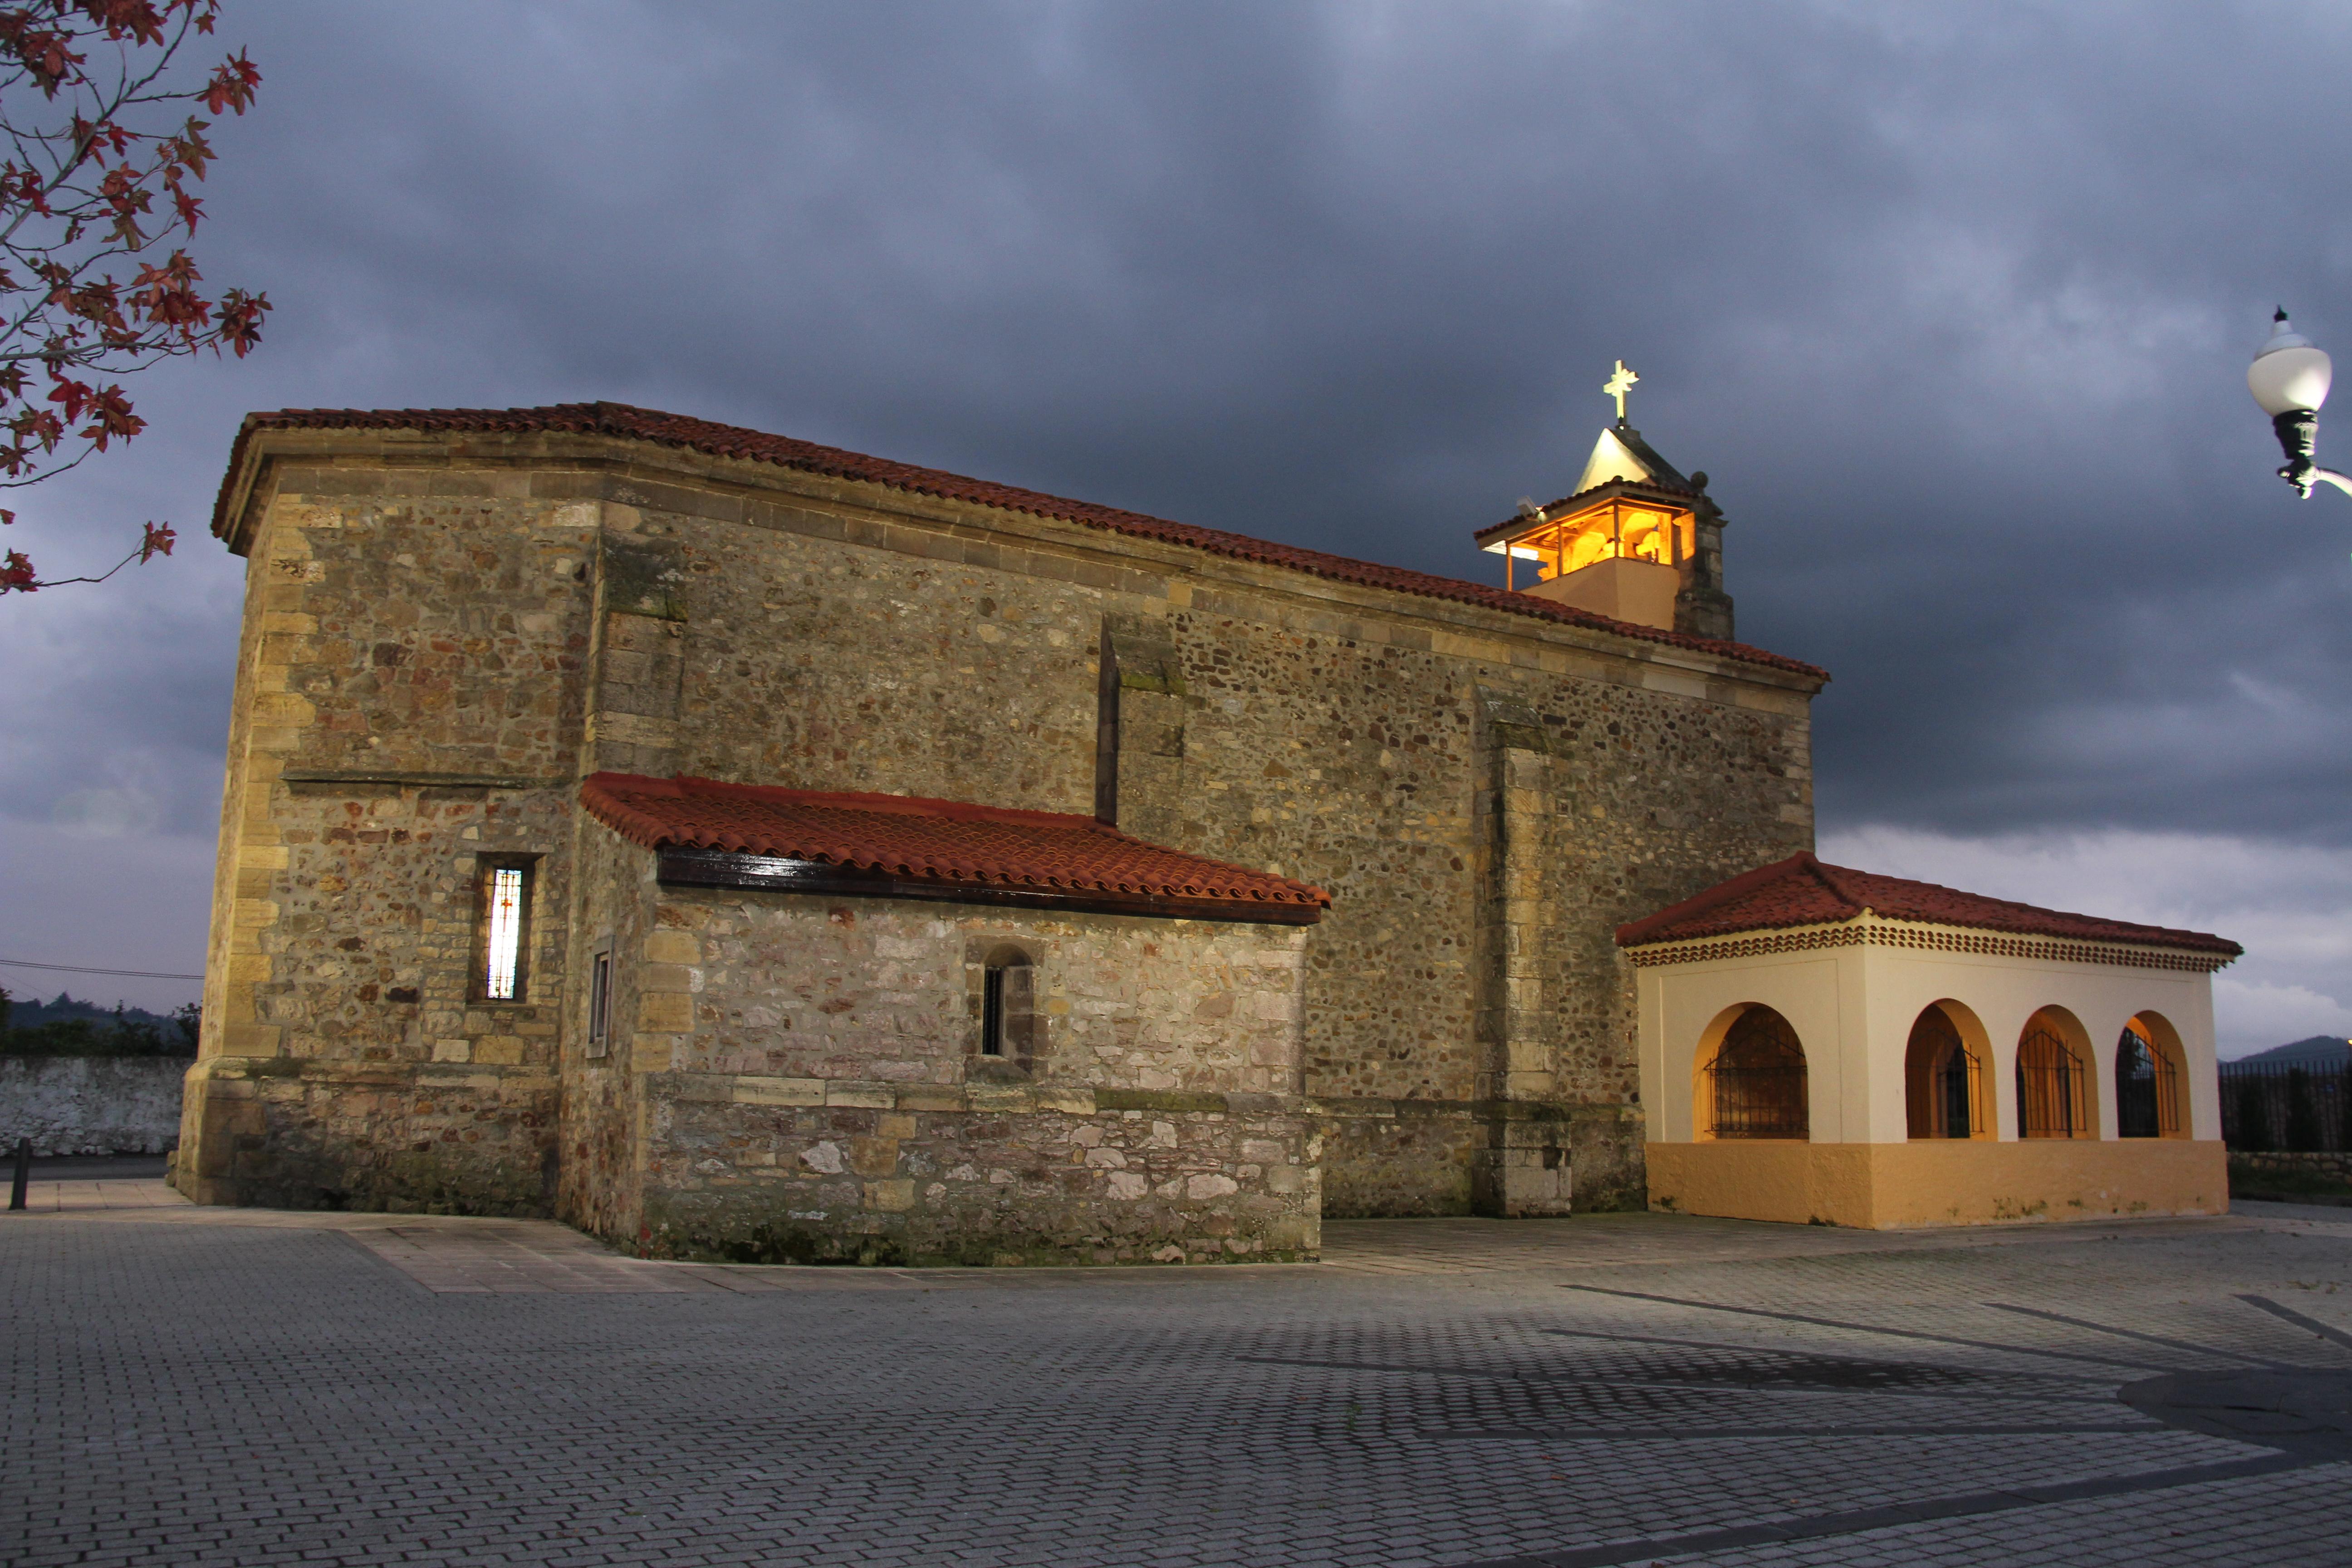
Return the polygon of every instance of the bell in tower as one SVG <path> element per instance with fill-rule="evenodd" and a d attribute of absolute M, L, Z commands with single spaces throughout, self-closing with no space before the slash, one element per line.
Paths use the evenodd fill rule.
<path fill-rule="evenodd" d="M 1517 515 L 1475 536 L 1486 551 L 1505 555 L 1507 588 L 1629 623 L 1729 640 L 1733 634 L 1732 602 L 1721 588 L 1721 514 L 1706 493 L 1706 475 L 1684 476 L 1661 458 L 1625 420 L 1625 395 L 1638 379 L 1620 360 L 1603 391 L 1616 401 L 1617 421 L 1602 430 L 1571 495 L 1543 507 L 1522 500 Z"/>

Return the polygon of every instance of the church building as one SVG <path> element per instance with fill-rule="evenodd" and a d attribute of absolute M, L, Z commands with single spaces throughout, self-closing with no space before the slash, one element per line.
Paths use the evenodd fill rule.
<path fill-rule="evenodd" d="M 1621 402 L 1570 495 L 1479 531 L 1501 584 L 1449 580 L 611 403 L 506 410 L 292 411 L 249 416 L 236 437 L 213 531 L 249 565 L 199 1054 L 173 1181 L 197 1202 L 555 1215 L 646 1256 L 919 1264 L 1312 1258 L 1324 1215 L 1546 1215 L 1659 1205 L 1715 1213 L 1751 1182 L 1712 1154 L 1778 1160 L 1779 1216 L 1875 1225 L 1982 1217 L 1849 1201 L 1854 1182 L 1763 1147 L 1886 1134 L 1905 1091 L 1861 1066 L 1879 1037 L 1784 987 L 1685 982 L 1756 956 L 1725 932 L 1646 926 L 1812 848 L 1809 710 L 1825 672 L 1736 641 L 1717 504 L 1624 422 Z M 2165 994 L 2175 1139 L 2214 1152 L 2210 1012 Z M 1993 1007 L 1962 1019 L 1967 1138 L 2016 1141 Z M 1722 1112 L 1761 1085 L 1715 1069 L 1812 1062 L 1804 1118 Z M 2186 957 L 2198 986 L 2223 952 L 2109 934 L 2110 948 Z M 1802 908 L 1804 932 L 1889 911 Z M 2191 1208 L 2185 1164 L 2159 1201 Z"/>

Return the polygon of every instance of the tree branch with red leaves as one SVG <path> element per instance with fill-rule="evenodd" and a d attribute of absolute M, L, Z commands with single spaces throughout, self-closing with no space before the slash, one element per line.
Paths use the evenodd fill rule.
<path fill-rule="evenodd" d="M 146 426 L 118 381 L 168 358 L 226 351 L 241 358 L 258 345 L 268 296 L 230 288 L 211 298 L 181 240 L 193 236 L 204 215 L 194 191 L 215 156 L 197 110 L 243 114 L 253 101 L 261 76 L 241 50 L 199 75 L 185 68 L 183 47 L 215 29 L 219 0 L 36 0 L 0 7 L 0 489 L 35 484 L 133 438 Z M 19 551 L 0 554 L 0 594 L 107 578 L 124 564 L 171 552 L 174 531 L 151 521 L 132 552 L 101 575 L 44 582 Z M 16 520 L 0 507 L 0 525 Z"/>

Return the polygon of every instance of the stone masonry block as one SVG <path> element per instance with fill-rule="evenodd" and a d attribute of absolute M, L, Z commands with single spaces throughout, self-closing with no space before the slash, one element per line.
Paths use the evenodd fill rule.
<path fill-rule="evenodd" d="M 903 1213 L 912 1208 L 915 1202 L 915 1183 L 911 1178 L 869 1182 L 865 1188 L 867 1206 L 887 1213 Z"/>
<path fill-rule="evenodd" d="M 744 1104 L 790 1106 L 821 1106 L 826 1103 L 826 1086 L 822 1079 L 738 1077 L 733 1079 L 732 1099 Z"/>
<path fill-rule="evenodd" d="M 648 963 L 638 965 L 637 983 L 641 992 L 647 994 L 690 994 L 701 990 L 699 972 L 686 963 Z"/>
<path fill-rule="evenodd" d="M 688 965 L 698 963 L 703 957 L 700 940 L 688 931 L 663 930 L 648 933 L 643 943 L 644 957 L 649 963 L 669 965 Z"/>

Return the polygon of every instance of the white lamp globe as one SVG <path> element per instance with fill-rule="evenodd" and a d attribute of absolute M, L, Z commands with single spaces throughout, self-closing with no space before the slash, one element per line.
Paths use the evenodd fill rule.
<path fill-rule="evenodd" d="M 2254 357 L 2248 372 L 2248 385 L 2255 399 L 2265 413 L 2274 417 L 2293 411 L 2315 412 L 2324 402 L 2331 386 L 2332 368 L 2330 357 L 2293 329 L 2283 309 L 2275 316 L 2273 334 Z"/>

